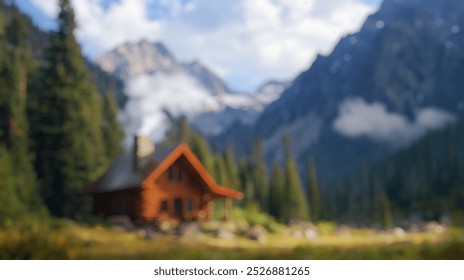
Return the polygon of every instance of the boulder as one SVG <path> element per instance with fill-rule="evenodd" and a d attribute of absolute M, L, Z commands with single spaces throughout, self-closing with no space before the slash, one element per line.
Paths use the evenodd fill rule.
<path fill-rule="evenodd" d="M 393 229 L 393 234 L 398 238 L 402 238 L 404 237 L 406 232 L 405 231 L 405 230 L 399 227 Z"/>
<path fill-rule="evenodd" d="M 446 226 L 437 222 L 430 222 L 425 225 L 425 230 L 429 232 L 433 232 L 439 234 L 441 234 L 445 232 L 446 228 Z"/>
<path fill-rule="evenodd" d="M 351 236 L 351 233 L 352 229 L 347 225 L 340 225 L 337 229 L 337 233 L 343 236 Z"/>
<path fill-rule="evenodd" d="M 304 234 L 305 236 L 308 240 L 312 240 L 316 238 L 318 234 L 316 230 L 312 229 L 309 229 L 305 230 Z"/>
<path fill-rule="evenodd" d="M 116 216 L 111 216 L 107 218 L 108 222 L 116 229 L 118 230 L 131 231 L 135 229 L 135 227 L 131 220 L 128 216 L 124 215 L 114 215 Z"/>
<path fill-rule="evenodd" d="M 215 237 L 221 239 L 233 239 L 234 237 L 234 236 L 233 232 L 229 231 L 228 230 L 219 228 L 219 229 L 216 230 L 214 234 Z"/>
<path fill-rule="evenodd" d="M 196 237 L 201 233 L 201 229 L 200 225 L 196 222 L 185 222 L 187 223 L 183 223 L 178 227 L 177 232 L 177 233 L 179 236 L 188 237 Z"/>
<path fill-rule="evenodd" d="M 255 225 L 248 229 L 246 233 L 246 236 L 252 240 L 254 240 L 260 242 L 260 243 L 265 241 L 266 240 L 266 236 L 268 233 L 265 228 L 259 225 Z"/>
<path fill-rule="evenodd" d="M 142 239 L 148 240 L 152 240 L 155 239 L 155 231 L 153 229 L 149 228 L 142 228 L 144 229 L 139 229 L 137 232 L 137 236 Z"/>

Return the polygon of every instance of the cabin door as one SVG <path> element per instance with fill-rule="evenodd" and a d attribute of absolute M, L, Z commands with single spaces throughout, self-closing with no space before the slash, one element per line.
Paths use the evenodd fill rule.
<path fill-rule="evenodd" d="M 183 213 L 182 200 L 180 199 L 175 199 L 174 202 L 174 214 L 176 218 L 183 218 Z"/>

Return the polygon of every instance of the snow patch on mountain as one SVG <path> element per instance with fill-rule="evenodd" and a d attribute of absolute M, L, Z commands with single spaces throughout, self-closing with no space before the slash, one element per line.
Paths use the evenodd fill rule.
<path fill-rule="evenodd" d="M 129 141 L 134 134 L 150 135 L 155 141 L 161 141 L 169 127 L 173 118 L 185 116 L 190 120 L 193 126 L 204 134 L 209 136 L 221 133 L 236 122 L 251 125 L 255 122 L 260 112 L 264 110 L 265 106 L 280 97 L 287 85 L 277 81 L 266 83 L 254 94 L 233 92 L 219 77 L 198 61 L 187 63 L 179 63 L 164 45 L 160 43 L 152 43 L 145 40 L 137 43 L 125 43 L 95 60 L 106 71 L 124 80 L 126 84 L 125 92 L 128 100 L 122 111 L 121 118 L 125 126 Z"/>
<path fill-rule="evenodd" d="M 254 98 L 260 102 L 261 103 L 266 105 L 271 103 L 277 100 L 281 95 L 291 84 L 291 82 L 289 82 L 272 80 L 265 83 L 259 87 L 257 91 L 253 94 Z"/>

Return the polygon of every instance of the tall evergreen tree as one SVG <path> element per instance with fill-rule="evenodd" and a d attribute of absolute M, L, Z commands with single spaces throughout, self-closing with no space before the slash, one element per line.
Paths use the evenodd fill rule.
<path fill-rule="evenodd" d="M 190 140 L 192 133 L 192 131 L 188 120 L 186 116 L 182 116 L 179 120 L 179 125 L 178 123 L 179 128 L 178 129 L 179 136 L 178 142 L 183 143 L 188 143 L 189 139 Z"/>
<path fill-rule="evenodd" d="M 202 135 L 198 134 L 192 134 L 190 137 L 189 145 L 194 154 L 195 154 L 208 171 L 212 173 L 215 168 L 215 162 L 214 157 L 212 153 L 209 148 L 205 139 Z"/>
<path fill-rule="evenodd" d="M 239 164 L 240 183 L 242 187 L 242 189 L 244 193 L 244 202 L 246 205 L 250 205 L 254 203 L 256 203 L 255 190 L 254 182 L 251 170 L 249 161 L 244 158 L 241 158 Z"/>
<path fill-rule="evenodd" d="M 284 216 L 286 221 L 289 221 L 293 219 L 308 220 L 309 216 L 308 211 L 309 213 L 307 200 L 303 190 L 301 180 L 299 176 L 296 164 L 291 154 L 291 144 L 289 136 L 285 134 L 284 139 L 284 149 L 286 153 L 285 178 L 286 191 L 285 196 L 286 196 L 285 211 Z"/>
<path fill-rule="evenodd" d="M 252 172 L 253 180 L 255 188 L 255 196 L 259 204 L 261 209 L 265 212 L 269 212 L 269 186 L 266 177 L 266 166 L 264 158 L 263 145 L 263 141 L 260 139 L 258 139 L 255 144 L 253 151 L 253 155 L 251 160 L 252 168 Z"/>
<path fill-rule="evenodd" d="M 102 121 L 102 114 L 100 101 L 95 86 L 91 84 L 89 74 L 79 46 L 73 33 L 76 27 L 73 9 L 69 0 L 59 0 L 60 11 L 58 17 L 58 31 L 52 33 L 49 47 L 46 52 L 47 65 L 43 73 L 42 79 L 43 83 L 41 91 L 37 99 L 41 101 L 36 109 L 35 129 L 37 152 L 37 170 L 42 181 L 43 193 L 47 205 L 53 215 L 73 217 L 89 210 L 90 204 L 87 198 L 82 192 L 83 187 L 101 174 L 104 168 L 105 156 L 101 127 Z"/>
<path fill-rule="evenodd" d="M 13 171 L 12 162 L 7 151 L 4 147 L 0 147 L 0 196 L 2 199 L 2 203 L 0 203 L 0 227 L 5 221 L 14 219 L 17 220 L 20 215 L 24 212 L 24 206 L 21 202 L 19 198 L 15 189 L 15 179 L 13 175 Z"/>
<path fill-rule="evenodd" d="M 123 130 L 120 123 L 117 118 L 118 109 L 112 90 L 104 96 L 103 103 L 103 135 L 106 157 L 109 161 L 113 160 L 117 156 L 118 156 L 122 149 Z"/>
<path fill-rule="evenodd" d="M 217 183 L 221 184 L 225 184 L 228 180 L 227 172 L 223 157 L 219 154 L 218 154 L 214 156 L 214 167 L 213 174 L 212 174 L 215 179 Z"/>
<path fill-rule="evenodd" d="M 309 216 L 308 204 L 304 192 L 302 188 L 301 180 L 299 176 L 295 162 L 291 157 L 286 163 L 286 180 L 285 182 L 287 187 L 286 192 L 287 200 L 285 214 L 286 220 L 289 221 L 293 219 L 308 220 Z"/>
<path fill-rule="evenodd" d="M 272 175 L 270 180 L 269 201 L 269 213 L 276 218 L 281 221 L 286 217 L 283 216 L 284 208 L 286 204 L 285 197 L 285 179 L 284 172 L 280 166 L 275 163 L 272 170 Z"/>
<path fill-rule="evenodd" d="M 171 123 L 170 127 L 166 133 L 166 136 L 164 140 L 164 145 L 170 146 L 177 145 L 181 143 L 189 143 L 194 142 L 194 144 L 200 144 L 199 141 L 204 141 L 201 139 L 202 135 L 197 134 L 193 132 L 188 121 L 187 117 L 183 115 L 182 117 L 176 118 L 170 116 Z"/>
<path fill-rule="evenodd" d="M 224 161 L 226 169 L 228 181 L 224 183 L 226 186 L 235 189 L 241 189 L 240 184 L 239 172 L 237 166 L 235 159 L 233 147 L 232 145 L 228 145 L 224 153 Z"/>
<path fill-rule="evenodd" d="M 393 219 L 392 214 L 390 202 L 389 198 L 386 192 L 383 192 L 380 197 L 380 201 L 382 209 L 382 218 L 383 226 L 386 230 L 387 229 L 391 227 L 393 223 Z"/>
<path fill-rule="evenodd" d="M 27 29 L 23 18 L 17 9 L 13 9 L 14 12 L 10 21 L 7 25 L 5 31 L 5 39 L 4 43 L 5 56 L 0 66 L 0 82 L 2 86 L 0 90 L 1 123 L 0 124 L 0 142 L 8 149 L 12 162 L 15 188 L 21 202 L 28 208 L 35 211 L 39 210 L 41 206 L 37 188 L 35 172 L 33 166 L 33 156 L 30 149 L 29 136 L 29 125 L 26 110 L 26 101 L 28 93 L 29 76 L 33 67 L 33 61 L 31 52 L 27 44 Z"/>
<path fill-rule="evenodd" d="M 310 213 L 312 221 L 318 221 L 321 217 L 321 196 L 319 184 L 318 182 L 316 169 L 315 164 L 313 160 L 311 160 L 308 165 L 308 201 L 310 205 Z"/>

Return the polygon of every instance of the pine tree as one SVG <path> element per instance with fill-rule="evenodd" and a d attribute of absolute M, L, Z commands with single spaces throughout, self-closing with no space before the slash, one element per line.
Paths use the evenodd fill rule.
<path fill-rule="evenodd" d="M 280 166 L 275 163 L 272 170 L 272 175 L 270 180 L 269 201 L 269 214 L 281 221 L 286 217 L 283 216 L 284 212 L 284 208 L 286 203 L 285 198 L 285 179 L 284 172 Z"/>
<path fill-rule="evenodd" d="M 312 221 L 317 222 L 321 217 L 321 196 L 320 191 L 315 164 L 313 160 L 311 160 L 308 165 L 308 200 L 310 207 L 310 214 Z"/>
<path fill-rule="evenodd" d="M 287 160 L 286 167 L 286 179 L 285 183 L 287 187 L 287 203 L 285 212 L 286 220 L 289 221 L 293 219 L 308 220 L 308 207 L 306 197 L 304 193 L 299 175 L 296 166 L 295 161 L 291 158 Z"/>
<path fill-rule="evenodd" d="M 261 139 L 258 139 L 253 150 L 253 155 L 251 160 L 252 168 L 252 172 L 253 180 L 255 188 L 255 196 L 258 202 L 261 209 L 265 212 L 269 212 L 269 187 L 268 183 L 266 179 L 266 165 L 264 160 L 263 143 Z"/>
<path fill-rule="evenodd" d="M 254 182 L 249 162 L 244 158 L 241 158 L 239 164 L 240 183 L 242 187 L 242 189 L 244 193 L 244 202 L 246 205 L 250 205 L 254 203 L 256 203 L 255 190 Z"/>
<path fill-rule="evenodd" d="M 122 148 L 123 130 L 120 123 L 117 118 L 118 109 L 112 90 L 104 96 L 103 103 L 103 136 L 105 148 L 106 158 L 110 161 L 120 154 Z"/>
<path fill-rule="evenodd" d="M 217 183 L 221 184 L 221 185 L 226 183 L 228 180 L 226 168 L 223 157 L 220 155 L 215 155 L 214 158 L 214 165 L 213 176 Z"/>
<path fill-rule="evenodd" d="M 178 124 L 179 128 L 178 129 L 179 137 L 178 142 L 181 143 L 188 143 L 188 142 L 191 137 L 192 133 L 190 125 L 188 120 L 186 116 L 183 116 L 179 119 Z"/>
<path fill-rule="evenodd" d="M 390 201 L 387 194 L 384 192 L 383 192 L 380 197 L 380 201 L 382 209 L 382 217 L 383 227 L 386 229 L 392 228 L 391 227 L 393 223 L 393 219 L 391 210 Z"/>
<path fill-rule="evenodd" d="M 226 186 L 230 188 L 241 190 L 240 182 L 239 173 L 235 159 L 234 153 L 232 145 L 228 145 L 224 153 L 224 161 L 226 169 L 228 181 L 224 183 Z"/>
<path fill-rule="evenodd" d="M 291 148 L 290 139 L 288 135 L 284 135 L 284 150 L 286 154 L 285 178 L 286 192 L 285 197 L 286 195 L 285 211 L 284 215 L 286 222 L 294 219 L 303 220 L 308 220 L 308 204 L 302 187 L 301 180 L 299 176 L 296 164 L 291 154 Z"/>
<path fill-rule="evenodd" d="M 166 133 L 166 136 L 164 140 L 164 144 L 168 146 L 178 145 L 181 143 L 189 143 L 189 144 L 193 142 L 194 145 L 204 145 L 197 142 L 205 140 L 198 138 L 202 138 L 202 135 L 193 133 L 188 120 L 186 116 L 182 116 L 176 119 L 170 116 L 171 123 L 170 127 Z"/>
<path fill-rule="evenodd" d="M 102 119 L 101 105 L 96 88 L 90 81 L 90 77 L 78 44 L 74 36 L 75 24 L 73 9 L 69 0 L 60 0 L 59 4 L 60 10 L 58 17 L 59 30 L 52 33 L 49 47 L 45 53 L 47 65 L 43 73 L 42 79 L 43 83 L 41 91 L 37 97 L 40 101 L 35 113 L 35 131 L 37 151 L 37 170 L 42 181 L 43 193 L 47 205 L 53 215 L 73 217 L 89 210 L 90 204 L 87 197 L 82 192 L 83 187 L 93 180 L 103 172 L 105 160 L 105 154 L 101 129 Z"/>
<path fill-rule="evenodd" d="M 371 179 L 369 174 L 369 170 L 367 166 L 362 166 L 361 169 L 360 183 L 358 184 L 360 188 L 359 191 L 359 195 L 360 199 L 359 204 L 360 211 L 357 215 L 363 222 L 367 222 L 368 221 L 371 210 L 372 205 L 371 204 L 372 197 L 371 192 Z"/>
<path fill-rule="evenodd" d="M 18 10 L 14 9 L 12 17 L 5 30 L 5 40 L 4 44 L 5 56 L 0 66 L 0 82 L 2 86 L 0 92 L 2 97 L 0 103 L 1 110 L 0 137 L 0 141 L 8 150 L 12 161 L 15 190 L 21 203 L 27 208 L 36 212 L 40 210 L 42 206 L 39 197 L 36 181 L 36 175 L 33 166 L 33 156 L 30 149 L 29 136 L 29 125 L 26 110 L 26 103 L 28 92 L 29 77 L 33 67 L 32 55 L 27 43 L 27 29 L 25 23 Z"/>
<path fill-rule="evenodd" d="M 200 134 L 192 134 L 190 137 L 189 145 L 194 154 L 195 154 L 206 169 L 210 172 L 214 172 L 215 166 L 215 162 L 214 157 L 208 146 L 206 141 L 204 137 Z"/>
<path fill-rule="evenodd" d="M 15 178 L 13 174 L 13 170 L 12 161 L 7 151 L 4 147 L 0 147 L 0 196 L 2 199 L 2 203 L 0 203 L 0 226 L 4 224 L 6 221 L 11 220 L 9 221 L 15 220 L 16 222 L 20 219 L 22 215 L 26 213 L 26 207 L 21 201 L 16 190 Z"/>

